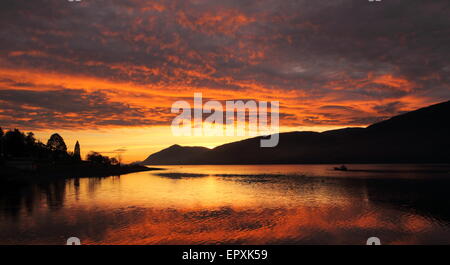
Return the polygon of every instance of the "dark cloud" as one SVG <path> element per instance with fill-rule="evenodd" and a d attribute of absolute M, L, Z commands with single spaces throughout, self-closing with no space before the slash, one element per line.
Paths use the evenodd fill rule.
<path fill-rule="evenodd" d="M 374 106 L 374 108 L 378 113 L 387 115 L 391 115 L 396 114 L 401 112 L 401 108 L 403 107 L 403 103 L 398 101 L 394 101 L 386 104 L 378 105 Z"/>
<path fill-rule="evenodd" d="M 101 126 L 117 125 L 128 126 L 158 125 L 165 124 L 171 120 L 169 110 L 157 109 L 147 109 L 131 107 L 124 103 L 111 101 L 106 94 L 100 91 L 89 92 L 80 89 L 78 90 L 71 89 L 35 91 L 27 90 L 12 90 L 0 89 L 0 124 L 23 128 L 52 128 L 56 126 L 62 128 L 76 128 L 81 129 L 84 127 L 93 128 Z M 159 117 L 159 119 L 152 119 L 152 117 Z"/>
<path fill-rule="evenodd" d="M 113 150 L 113 152 L 125 152 L 128 150 L 125 148 L 121 148 Z"/>

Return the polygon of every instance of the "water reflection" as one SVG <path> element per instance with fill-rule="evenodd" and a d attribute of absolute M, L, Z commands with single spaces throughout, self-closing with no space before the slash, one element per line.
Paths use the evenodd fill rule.
<path fill-rule="evenodd" d="M 2 212 L 1 216 L 8 218 L 18 219 L 22 210 L 25 210 L 28 215 L 31 215 L 36 207 L 40 207 L 42 202 L 44 202 L 50 210 L 56 210 L 64 206 L 66 180 L 59 180 L 61 181 L 44 182 L 31 185 L 19 183 L 3 183 L 0 187 L 0 208 Z"/>
<path fill-rule="evenodd" d="M 447 192 L 450 182 L 446 169 L 436 165 L 430 172 L 422 167 L 415 171 L 405 165 L 397 166 L 394 171 L 391 165 L 376 168 L 358 165 L 354 172 L 332 172 L 327 165 L 296 166 L 215 166 L 171 167 L 163 172 L 129 174 L 121 177 L 99 178 L 65 179 L 27 184 L 1 183 L 0 188 L 0 244 L 63 244 L 69 236 L 77 236 L 86 244 L 300 244 L 363 244 L 369 236 L 382 237 L 383 243 L 400 244 L 450 244 L 450 197 Z"/>

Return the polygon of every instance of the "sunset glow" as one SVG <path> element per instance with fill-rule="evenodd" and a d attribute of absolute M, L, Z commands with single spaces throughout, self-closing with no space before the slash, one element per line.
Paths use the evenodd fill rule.
<path fill-rule="evenodd" d="M 450 245 L 450 122 L 450 0 L 39 0 L 2 0 L 0 11 L 0 247 L 15 260 L 28 256 L 34 263 L 39 256 L 61 263 L 55 252 L 77 263 L 104 263 L 109 256 L 116 263 L 129 263 L 132 258 L 158 264 L 296 264 L 308 260 L 336 263 L 338 258 L 361 263 L 355 254 L 384 262 L 396 254 L 405 264 L 405 257 L 415 257 L 420 247 L 398 249 L 378 247 L 371 245 Z M 53 245 L 33 249 L 25 245 Z M 20 245 L 16 254 L 9 245 Z"/>

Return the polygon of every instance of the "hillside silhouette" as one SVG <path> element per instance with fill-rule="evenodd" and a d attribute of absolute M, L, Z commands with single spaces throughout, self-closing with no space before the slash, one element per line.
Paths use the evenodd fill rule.
<path fill-rule="evenodd" d="M 184 147 L 175 145 L 151 155 L 141 163 L 148 165 L 201 164 L 283 164 L 306 163 L 450 163 L 450 124 L 448 120 L 450 113 L 450 101 L 448 101 L 402 114 L 364 128 L 347 128 L 322 132 L 321 133 L 308 131 L 281 133 L 278 146 L 273 148 L 260 148 L 260 137 L 247 139 L 222 145 L 212 149 L 201 147 Z"/>
<path fill-rule="evenodd" d="M 183 147 L 176 144 L 169 147 L 151 155 L 145 161 L 150 161 L 154 164 L 162 163 L 163 164 L 176 164 L 194 162 L 196 161 L 197 157 L 211 150 L 205 147 Z"/>

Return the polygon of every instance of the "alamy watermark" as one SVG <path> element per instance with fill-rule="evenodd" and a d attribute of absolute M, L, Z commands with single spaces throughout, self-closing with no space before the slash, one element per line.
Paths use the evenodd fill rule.
<path fill-rule="evenodd" d="M 207 101 L 203 104 L 202 93 L 194 93 L 194 106 L 183 100 L 177 101 L 172 104 L 171 112 L 179 114 L 172 122 L 172 133 L 176 136 L 267 136 L 267 138 L 263 137 L 260 142 L 260 147 L 274 147 L 278 145 L 279 139 L 279 101 L 270 101 L 272 102 L 249 100 L 245 101 L 239 100 L 233 100 L 225 101 L 225 107 L 218 101 L 213 100 Z M 204 120 L 204 114 L 208 115 Z"/>

